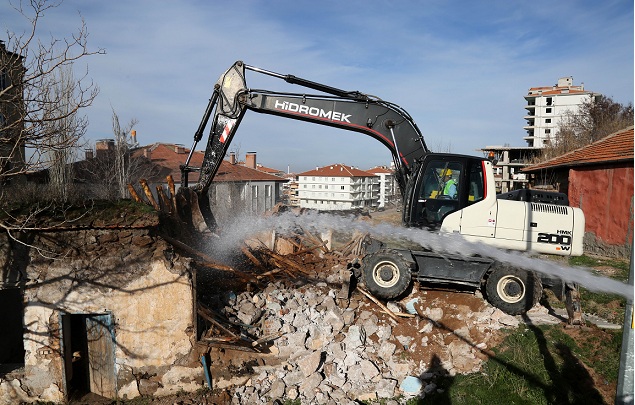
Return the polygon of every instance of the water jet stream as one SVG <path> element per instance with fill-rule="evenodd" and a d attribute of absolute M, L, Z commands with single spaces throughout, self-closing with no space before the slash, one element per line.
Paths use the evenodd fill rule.
<path fill-rule="evenodd" d="M 344 216 L 311 211 L 300 215 L 290 212 L 286 212 L 279 215 L 265 217 L 244 215 L 240 216 L 229 227 L 224 227 L 220 238 L 213 248 L 217 252 L 226 252 L 239 246 L 245 239 L 263 232 L 274 230 L 282 234 L 289 233 L 301 227 L 318 233 L 330 230 L 337 232 L 351 234 L 356 231 L 369 234 L 378 240 L 387 239 L 399 239 L 416 244 L 427 250 L 466 257 L 477 255 L 490 258 L 506 264 L 560 278 L 568 282 L 579 284 L 590 290 L 617 294 L 631 300 L 633 299 L 633 286 L 619 281 L 593 274 L 590 268 L 566 266 L 551 260 L 541 259 L 527 252 L 506 251 L 481 243 L 470 242 L 457 234 L 443 234 L 415 228 L 407 228 L 386 223 L 374 224 L 360 220 L 351 215 Z"/>

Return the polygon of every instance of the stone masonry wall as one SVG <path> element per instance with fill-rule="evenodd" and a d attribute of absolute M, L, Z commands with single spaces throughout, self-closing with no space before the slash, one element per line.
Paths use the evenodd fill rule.
<path fill-rule="evenodd" d="M 155 223 L 113 229 L 71 230 L 63 232 L 40 232 L 28 237 L 29 245 L 37 248 L 22 249 L 18 254 L 5 234 L 0 234 L 0 268 L 5 269 L 5 279 L 18 284 L 24 291 L 24 336 L 25 364 L 24 369 L 0 379 L 0 403 L 33 400 L 59 402 L 66 400 L 66 385 L 65 368 L 70 367 L 68 352 L 65 360 L 62 337 L 61 318 L 62 314 L 112 314 L 115 352 L 116 394 L 119 398 L 131 398 L 146 394 L 164 395 L 181 390 L 192 391 L 202 387 L 203 374 L 194 349 L 196 339 L 193 284 L 188 261 L 177 256 L 168 244 L 155 234 Z"/>

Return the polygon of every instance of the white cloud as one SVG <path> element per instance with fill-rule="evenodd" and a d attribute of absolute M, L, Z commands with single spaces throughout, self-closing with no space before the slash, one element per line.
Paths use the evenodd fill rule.
<path fill-rule="evenodd" d="M 524 95 L 529 87 L 554 84 L 559 77 L 573 75 L 575 81 L 624 103 L 633 102 L 633 3 L 616 0 L 604 2 L 554 2 L 543 0 L 528 3 L 453 1 L 322 1 L 318 3 L 298 1 L 130 1 L 94 2 L 67 0 L 59 7 L 48 11 L 42 21 L 41 33 L 68 37 L 81 22 L 78 10 L 87 22 L 92 46 L 106 49 L 106 55 L 87 58 L 89 74 L 102 89 L 99 98 L 87 112 L 90 121 L 89 136 L 93 140 L 110 136 L 111 106 L 123 122 L 137 117 L 140 142 L 175 142 L 189 146 L 218 76 L 236 60 L 284 74 L 292 74 L 336 87 L 367 92 L 400 105 L 412 115 L 432 148 L 451 146 L 453 152 L 472 154 L 480 147 L 497 144 L 524 145 Z M 363 167 L 389 163 L 390 155 L 381 144 L 360 134 L 254 114 L 247 116 L 236 140 L 244 151 L 257 150 L 261 163 L 300 171 L 336 162 Z M 275 90 L 290 89 L 284 82 L 248 73 L 248 86 Z M 0 4 L 3 28 L 14 32 L 27 27 L 6 4 Z"/>

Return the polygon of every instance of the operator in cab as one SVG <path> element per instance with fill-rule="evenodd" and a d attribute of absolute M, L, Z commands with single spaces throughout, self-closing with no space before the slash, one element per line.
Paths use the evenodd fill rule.
<path fill-rule="evenodd" d="M 457 199 L 457 184 L 456 180 L 452 178 L 452 169 L 444 169 L 442 177 L 443 185 L 442 194 L 449 197 L 453 199 Z"/>

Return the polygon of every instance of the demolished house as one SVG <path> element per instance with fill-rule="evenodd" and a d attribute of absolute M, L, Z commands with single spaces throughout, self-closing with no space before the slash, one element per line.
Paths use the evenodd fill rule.
<path fill-rule="evenodd" d="M 158 217 L 155 213 L 140 213 L 138 208 L 118 209 L 115 214 L 106 208 L 92 207 L 90 215 L 50 229 L 42 223 L 39 231 L 0 234 L 0 266 L 3 275 L 0 299 L 3 305 L 2 323 L 5 328 L 0 346 L 0 362 L 3 368 L 0 377 L 0 403 L 13 403 L 33 400 L 59 402 L 90 392 L 109 398 L 130 398 L 147 394 L 163 395 L 181 390 L 195 390 L 202 386 L 202 371 L 194 349 L 196 338 L 193 280 L 188 262 L 174 255 L 170 246 L 157 235 Z"/>

